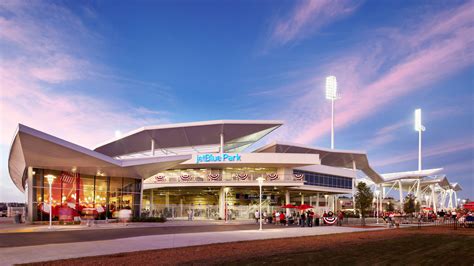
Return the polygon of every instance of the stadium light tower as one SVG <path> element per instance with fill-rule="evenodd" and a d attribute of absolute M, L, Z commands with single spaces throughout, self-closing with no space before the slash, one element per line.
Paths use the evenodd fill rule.
<path fill-rule="evenodd" d="M 415 112 L 415 125 L 414 128 L 416 129 L 414 130 L 419 132 L 419 138 L 418 157 L 418 171 L 421 171 L 422 169 L 422 157 L 421 153 L 422 137 L 422 132 L 425 131 L 426 128 L 422 125 L 422 120 L 421 109 L 416 109 Z"/>
<path fill-rule="evenodd" d="M 335 76 L 330 76 L 326 77 L 326 99 L 331 100 L 332 107 L 331 112 L 331 149 L 334 149 L 334 130 L 335 110 L 335 102 L 339 97 L 338 98 L 337 87 L 337 81 Z"/>

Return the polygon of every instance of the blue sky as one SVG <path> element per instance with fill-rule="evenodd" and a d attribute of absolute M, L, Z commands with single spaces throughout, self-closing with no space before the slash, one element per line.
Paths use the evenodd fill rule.
<path fill-rule="evenodd" d="M 285 126 L 268 136 L 261 144 L 274 139 L 325 147 L 330 145 L 330 104 L 324 98 L 324 79 L 328 74 L 337 76 L 342 98 L 336 102 L 336 148 L 367 150 L 371 163 L 380 172 L 417 170 L 417 134 L 413 129 L 413 110 L 422 107 L 424 123 L 427 129 L 423 136 L 424 168 L 444 167 L 449 179 L 464 186 L 460 196 L 474 198 L 474 117 L 473 113 L 474 63 L 474 1 L 158 1 L 6 1 L 0 3 L 0 77 L 1 157 L 0 201 L 24 199 L 9 179 L 6 165 L 9 147 L 17 124 L 22 123 L 89 148 L 112 137 L 115 130 L 127 131 L 145 125 L 215 119 L 279 119 L 285 121 Z"/>

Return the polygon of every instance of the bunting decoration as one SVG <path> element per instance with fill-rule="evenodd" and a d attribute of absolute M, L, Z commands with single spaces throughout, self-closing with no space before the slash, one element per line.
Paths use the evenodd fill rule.
<path fill-rule="evenodd" d="M 241 172 L 243 173 L 238 173 L 237 176 L 240 180 L 246 180 L 248 178 L 248 174 L 246 173 Z"/>
<path fill-rule="evenodd" d="M 184 173 L 180 176 L 180 177 L 182 181 L 190 181 L 192 177 L 190 174 Z"/>
<path fill-rule="evenodd" d="M 324 222 L 327 224 L 332 225 L 336 223 L 337 219 L 337 217 L 323 217 Z"/>
<path fill-rule="evenodd" d="M 155 178 L 155 179 L 157 182 L 161 182 L 165 180 L 165 176 L 162 174 L 158 174 Z"/>
<path fill-rule="evenodd" d="M 272 181 L 278 179 L 278 174 L 274 172 L 272 173 L 267 174 L 267 177 Z"/>
<path fill-rule="evenodd" d="M 215 181 L 219 180 L 220 174 L 218 173 L 214 173 L 210 172 L 208 175 L 209 180 L 214 181 Z"/>
<path fill-rule="evenodd" d="M 303 180 L 304 176 L 304 174 L 300 173 L 294 173 L 293 175 L 295 180 Z"/>

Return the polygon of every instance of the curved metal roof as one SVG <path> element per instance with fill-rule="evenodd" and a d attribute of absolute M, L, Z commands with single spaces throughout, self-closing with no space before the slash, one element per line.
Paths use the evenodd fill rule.
<path fill-rule="evenodd" d="M 28 166 L 31 167 L 65 171 L 76 171 L 80 173 L 92 175 L 123 176 L 137 178 L 148 177 L 164 169 L 170 168 L 182 162 L 190 159 L 192 155 L 186 155 L 148 158 L 128 160 L 118 160 L 102 154 L 34 129 L 21 124 L 19 124 L 10 150 L 8 162 L 8 168 L 10 176 L 15 185 L 22 191 L 24 190 L 24 174 Z"/>
<path fill-rule="evenodd" d="M 433 169 L 426 169 L 419 171 L 413 171 L 399 172 L 380 174 L 384 178 L 385 182 L 393 181 L 401 179 L 418 179 L 426 177 L 431 176 L 440 172 L 444 169 L 442 168 L 437 168 Z"/>
<path fill-rule="evenodd" d="M 273 142 L 254 151 L 255 152 L 284 153 L 308 153 L 319 154 L 322 166 L 323 165 L 353 169 L 353 162 L 355 162 L 356 169 L 361 170 L 376 183 L 380 183 L 384 181 L 382 177 L 374 170 L 370 167 L 366 153 L 361 151 L 341 150 L 320 148 L 316 148 L 293 143 Z"/>
<path fill-rule="evenodd" d="M 202 148 L 206 153 L 220 146 L 220 135 L 224 134 L 224 152 L 239 152 L 253 144 L 264 136 L 282 125 L 283 121 L 251 120 L 216 120 L 214 121 L 195 122 L 143 127 L 130 132 L 119 138 L 111 140 L 97 146 L 94 150 L 112 157 L 151 151 L 151 143 L 154 139 L 155 150 L 164 151 L 164 154 L 180 154 L 185 147 L 186 153 L 199 153 Z"/>

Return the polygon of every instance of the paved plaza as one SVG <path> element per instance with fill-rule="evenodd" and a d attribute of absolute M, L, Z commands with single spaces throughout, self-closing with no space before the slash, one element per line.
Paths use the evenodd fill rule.
<path fill-rule="evenodd" d="M 179 225 L 165 224 L 155 225 L 134 225 L 130 228 L 118 225 L 109 226 L 106 230 L 101 230 L 100 226 L 90 230 L 86 228 L 67 230 L 58 227 L 54 232 L 6 233 L 0 234 L 0 238 L 2 245 L 0 249 L 0 255 L 2 259 L 2 264 L 7 265 L 91 256 L 95 256 L 137 251 L 191 246 L 242 241 L 308 236 L 378 230 L 383 228 L 366 228 L 338 227 L 332 226 L 307 228 L 291 227 L 281 227 L 267 224 L 262 231 L 257 230 L 257 224 L 216 224 L 212 225 L 203 223 L 193 226 L 179 221 Z"/>

